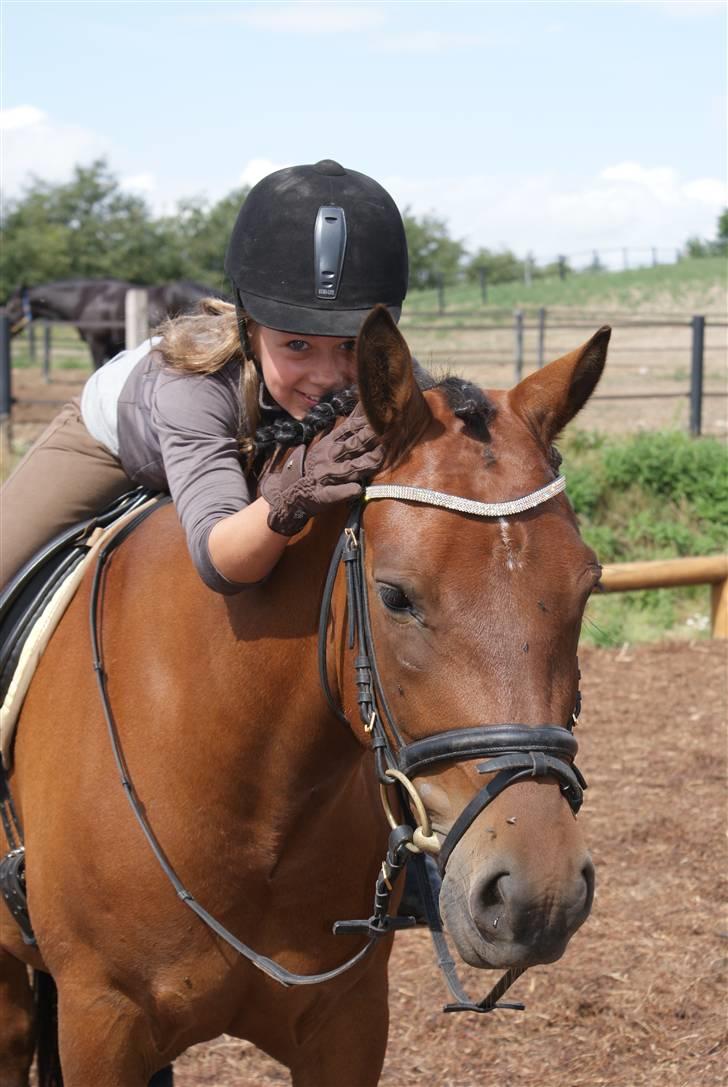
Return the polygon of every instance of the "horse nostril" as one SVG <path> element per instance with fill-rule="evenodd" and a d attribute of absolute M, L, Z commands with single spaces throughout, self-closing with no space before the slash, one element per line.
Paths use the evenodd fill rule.
<path fill-rule="evenodd" d="M 582 868 L 581 874 L 586 886 L 586 899 L 585 903 L 587 910 L 591 909 L 591 905 L 593 900 L 595 884 L 595 871 L 594 866 L 590 858 L 587 858 Z"/>
<path fill-rule="evenodd" d="M 473 890 L 471 897 L 471 914 L 476 924 L 481 931 L 492 931 L 494 935 L 499 934 L 498 929 L 500 923 L 503 928 L 504 907 L 508 898 L 508 885 L 510 881 L 510 872 L 504 871 L 477 883 Z"/>

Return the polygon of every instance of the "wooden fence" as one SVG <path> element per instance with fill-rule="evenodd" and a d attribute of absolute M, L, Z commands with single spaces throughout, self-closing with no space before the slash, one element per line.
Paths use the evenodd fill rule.
<path fill-rule="evenodd" d="M 601 579 L 604 589 L 609 592 L 684 586 L 696 584 L 709 584 L 711 588 L 711 631 L 714 638 L 728 639 L 728 554 L 714 556 L 688 557 L 604 565 Z"/>

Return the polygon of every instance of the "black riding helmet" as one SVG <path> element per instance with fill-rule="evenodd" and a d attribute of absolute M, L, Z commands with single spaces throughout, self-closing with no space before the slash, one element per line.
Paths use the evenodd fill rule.
<path fill-rule="evenodd" d="M 232 283 L 238 305 L 257 322 L 268 327 L 312 335 L 355 336 L 366 314 L 376 303 L 384 303 L 398 321 L 408 282 L 408 258 L 404 225 L 396 205 L 384 188 L 368 176 L 345 168 L 330 159 L 315 164 L 290 167 L 270 174 L 251 189 L 238 215 L 226 253 L 225 271 Z"/>

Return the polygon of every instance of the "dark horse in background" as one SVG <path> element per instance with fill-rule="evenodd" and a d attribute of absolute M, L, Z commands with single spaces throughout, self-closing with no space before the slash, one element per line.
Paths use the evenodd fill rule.
<path fill-rule="evenodd" d="M 12 335 L 17 334 L 32 320 L 41 318 L 73 322 L 90 349 L 95 370 L 125 347 L 125 299 L 127 291 L 139 285 L 127 281 L 112 279 L 78 279 L 58 281 L 29 287 L 18 287 L 9 298 L 4 310 L 10 321 Z M 177 281 L 168 284 L 148 287 L 148 322 L 151 329 L 166 317 L 174 317 L 192 310 L 201 299 L 207 297 L 223 297 L 220 292 L 193 281 Z"/>

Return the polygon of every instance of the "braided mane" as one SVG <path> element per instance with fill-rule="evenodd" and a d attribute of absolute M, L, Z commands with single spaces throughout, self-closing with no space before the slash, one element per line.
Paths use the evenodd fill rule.
<path fill-rule="evenodd" d="M 344 389 L 325 395 L 300 421 L 287 416 L 257 429 L 254 440 L 254 458 L 256 466 L 263 465 L 275 451 L 303 444 L 308 445 L 316 435 L 327 432 L 332 429 L 337 418 L 350 415 L 359 400 L 357 385 L 352 385 Z M 485 442 L 489 441 L 488 426 L 494 416 L 496 410 L 483 391 L 471 382 L 455 376 L 448 376 L 436 381 L 422 367 L 416 367 L 417 384 L 423 389 L 436 389 L 442 391 L 449 406 L 455 416 L 463 420 L 470 435 Z"/>

